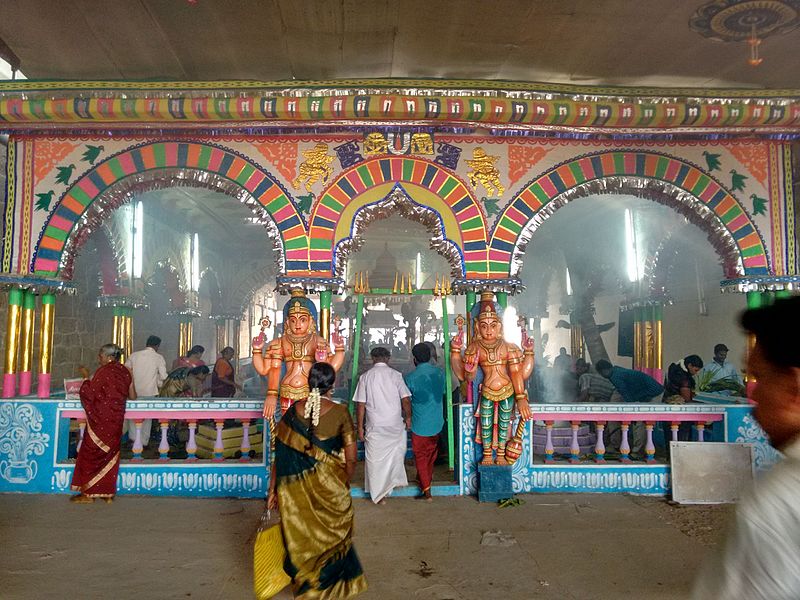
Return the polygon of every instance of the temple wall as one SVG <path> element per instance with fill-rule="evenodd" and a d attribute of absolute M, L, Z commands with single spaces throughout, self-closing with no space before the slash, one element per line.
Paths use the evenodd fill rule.
<path fill-rule="evenodd" d="M 275 226 L 271 235 L 284 248 L 285 271 L 325 277 L 335 270 L 333 246 L 351 234 L 351 224 L 360 206 L 385 197 L 398 182 L 412 198 L 439 213 L 445 234 L 462 252 L 465 276 L 478 278 L 516 275 L 516 249 L 532 231 L 525 227 L 532 212 L 544 219 L 555 207 L 551 200 L 566 201 L 585 193 L 601 194 L 628 188 L 640 189 L 644 181 L 666 190 L 664 202 L 681 212 L 695 213 L 709 228 L 738 246 L 747 274 L 794 275 L 797 265 L 796 250 L 786 237 L 794 222 L 794 203 L 785 203 L 792 190 L 789 144 L 768 141 L 744 140 L 621 143 L 614 141 L 565 140 L 481 135 L 435 134 L 429 146 L 377 151 L 363 133 L 222 138 L 185 144 L 144 138 L 53 139 L 42 137 L 11 138 L 15 183 L 10 188 L 14 243 L 4 246 L 3 271 L 49 276 L 70 274 L 59 272 L 79 243 L 71 226 L 85 212 L 90 228 L 103 218 L 90 208 L 96 197 L 113 206 L 129 197 L 132 175 L 141 180 L 135 189 L 146 189 L 154 179 L 176 177 L 186 185 L 196 184 L 251 198 L 254 211 L 266 211 Z M 329 248 L 310 248 L 308 238 L 333 240 Z M 712 210 L 712 215 L 701 211 L 697 200 Z M 314 171 L 322 160 L 328 171 Z M 63 232 L 69 232 L 69 244 L 63 244 Z"/>

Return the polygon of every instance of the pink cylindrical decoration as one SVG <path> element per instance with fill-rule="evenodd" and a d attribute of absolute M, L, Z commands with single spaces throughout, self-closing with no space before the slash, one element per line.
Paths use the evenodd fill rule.
<path fill-rule="evenodd" d="M 595 455 L 596 453 L 595 462 L 601 464 L 606 462 L 604 458 L 605 450 L 604 441 L 603 437 L 604 437 L 605 422 L 601 421 L 596 422 L 596 435 L 597 437 L 595 449 Z"/>
<path fill-rule="evenodd" d="M 628 435 L 630 423 L 623 421 L 621 424 L 621 432 L 620 455 L 621 453 L 620 461 L 626 463 L 631 462 L 630 455 L 630 448 L 629 444 Z"/>
<path fill-rule="evenodd" d="M 3 381 L 2 398 L 11 398 L 15 396 L 16 392 L 16 373 L 5 373 L 3 376 Z"/>
<path fill-rule="evenodd" d="M 187 461 L 196 461 L 197 459 L 196 453 L 197 449 L 196 441 L 195 436 L 197 425 L 196 421 L 188 421 L 189 437 L 186 448 L 187 454 Z"/>
<path fill-rule="evenodd" d="M 49 398 L 50 394 L 51 386 L 51 380 L 52 376 L 51 373 L 39 373 L 37 380 L 37 396 L 40 398 Z"/>
<path fill-rule="evenodd" d="M 32 383 L 32 372 L 28 371 L 24 372 L 19 372 L 19 396 L 26 396 L 31 393 Z"/>
<path fill-rule="evenodd" d="M 159 447 L 159 461 L 165 461 L 169 460 L 169 445 L 167 437 L 169 422 L 167 421 L 160 421 L 160 427 L 161 433 Z"/>
<path fill-rule="evenodd" d="M 240 461 L 245 462 L 250 461 L 250 455 L 249 457 L 250 447 L 249 434 L 250 420 L 242 420 L 243 436 L 240 449 L 241 453 Z"/>

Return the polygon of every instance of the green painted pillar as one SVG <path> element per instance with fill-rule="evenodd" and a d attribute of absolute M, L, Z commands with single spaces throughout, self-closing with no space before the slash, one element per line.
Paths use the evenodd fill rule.
<path fill-rule="evenodd" d="M 444 354 L 446 363 L 445 368 L 446 398 L 447 431 L 448 441 L 448 466 L 450 470 L 454 470 L 454 419 L 452 399 L 452 378 L 450 360 L 450 346 L 449 317 L 446 297 L 442 297 L 441 301 L 442 305 L 442 316 L 444 343 Z"/>
<path fill-rule="evenodd" d="M 503 309 L 507 308 L 508 302 L 508 292 L 496 292 L 495 296 L 498 304 Z"/>
<path fill-rule="evenodd" d="M 351 377 L 349 395 L 349 407 L 351 414 L 354 410 L 353 398 L 358 376 L 358 368 L 360 352 L 361 337 L 364 296 L 363 294 L 358 294 L 357 299 L 356 319 L 352 355 L 352 361 Z"/>
<path fill-rule="evenodd" d="M 476 302 L 476 292 L 473 290 L 466 292 L 466 329 L 467 327 L 466 343 L 469 344 L 472 339 L 473 326 L 471 312 Z M 449 354 L 448 359 L 449 361 Z"/>

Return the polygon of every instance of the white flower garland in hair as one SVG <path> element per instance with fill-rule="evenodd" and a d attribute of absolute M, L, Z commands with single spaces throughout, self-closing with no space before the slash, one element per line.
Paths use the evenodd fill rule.
<path fill-rule="evenodd" d="M 309 419 L 314 427 L 318 426 L 321 406 L 321 395 L 318 388 L 314 388 L 310 392 L 305 404 L 304 418 Z"/>

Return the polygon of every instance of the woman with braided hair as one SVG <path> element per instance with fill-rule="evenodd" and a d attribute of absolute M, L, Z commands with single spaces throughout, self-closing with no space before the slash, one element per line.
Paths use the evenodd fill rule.
<path fill-rule="evenodd" d="M 270 509 L 280 510 L 282 530 L 287 553 L 284 569 L 291 578 L 294 597 L 308 599 L 349 599 L 366 590 L 367 586 L 361 565 L 352 544 L 353 510 L 350 492 L 350 482 L 357 460 L 356 437 L 351 416 L 346 407 L 335 403 L 329 398 L 335 382 L 335 370 L 329 363 L 317 362 L 311 367 L 308 378 L 309 396 L 289 406 L 277 426 L 274 459 L 267 502 Z"/>

